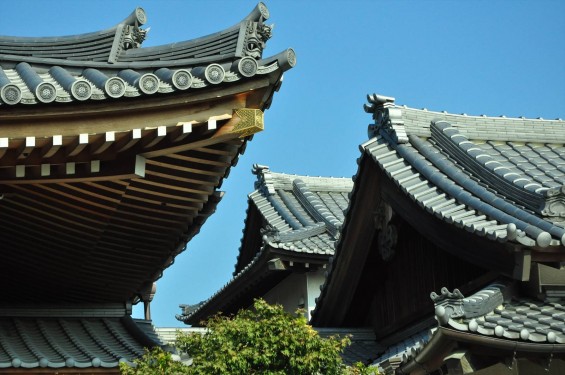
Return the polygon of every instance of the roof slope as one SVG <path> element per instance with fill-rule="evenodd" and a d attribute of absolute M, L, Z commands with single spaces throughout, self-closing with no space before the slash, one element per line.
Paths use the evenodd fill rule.
<path fill-rule="evenodd" d="M 565 352 L 565 331 L 563 321 L 565 313 L 565 299 L 559 298 L 542 301 L 527 297 L 522 295 L 516 282 L 501 280 L 486 286 L 469 297 L 464 297 L 456 288 L 452 293 L 443 287 L 440 294 L 430 293 L 435 306 L 435 317 L 438 323 L 436 328 L 425 330 L 420 333 L 416 341 L 411 339 L 400 342 L 385 351 L 374 363 L 384 370 L 406 373 L 428 362 L 435 355 L 444 356 L 443 351 L 447 342 L 458 342 L 460 349 L 472 344 L 489 347 L 501 357 L 506 350 L 507 355 L 518 352 L 524 357 L 546 356 L 550 353 L 559 355 Z"/>
<path fill-rule="evenodd" d="M 411 330 L 420 329 L 419 333 L 409 339 L 407 335 L 387 344 L 389 348 L 377 362 L 384 368 L 395 369 L 409 359 L 416 358 L 400 370 L 407 373 L 431 362 L 434 355 L 445 356 L 446 340 L 483 345 L 512 352 L 516 350 L 531 353 L 563 351 L 563 269 L 558 266 L 564 257 L 565 211 L 564 199 L 565 171 L 565 120 L 553 120 L 459 115 L 415 109 L 396 105 L 393 98 L 370 94 L 365 110 L 373 115 L 376 124 L 369 126 L 369 140 L 360 146 L 363 156 L 340 238 L 346 238 L 360 229 L 352 227 L 353 215 L 371 192 L 357 182 L 371 170 L 384 191 L 380 197 L 401 217 L 424 236 L 467 263 L 473 263 L 491 272 L 474 281 L 474 289 L 483 288 L 467 299 L 457 290 L 450 292 L 444 288 L 439 296 L 432 292 L 438 328 L 431 332 L 425 320 L 412 323 Z M 347 268 L 347 260 L 354 257 L 350 243 L 340 239 L 337 244 L 335 257 L 312 319 L 315 324 L 328 321 L 353 291 L 341 281 L 353 270 Z M 486 287 L 486 280 L 502 273 L 510 278 Z M 506 269 L 498 268 L 500 262 L 511 262 Z M 442 239 L 449 238 L 446 248 Z M 403 205 L 399 201 L 411 203 Z"/>
<path fill-rule="evenodd" d="M 343 210 L 347 207 L 349 193 L 353 184 L 351 179 L 302 176 L 272 172 L 268 167 L 254 164 L 253 173 L 257 175 L 256 190 L 249 195 L 249 204 L 242 243 L 235 268 L 233 279 L 208 300 L 195 306 L 183 306 L 183 312 L 178 319 L 191 324 L 197 324 L 204 318 L 219 311 L 226 312 L 244 307 L 242 293 L 248 299 L 257 298 L 289 274 L 289 270 L 299 264 L 305 264 L 309 267 L 327 263 L 329 258 L 334 252 L 334 244 L 338 237 L 343 219 Z"/>
<path fill-rule="evenodd" d="M 305 253 L 332 255 L 334 251 L 334 244 L 339 235 L 340 228 L 343 221 L 343 212 L 346 208 L 349 200 L 348 196 L 354 183 L 350 179 L 342 178 L 301 176 L 273 172 L 266 166 L 255 165 L 252 173 L 257 174 L 256 190 L 249 195 L 249 203 L 257 209 L 263 218 L 262 235 L 263 244 L 274 248 Z M 247 265 L 247 260 L 242 257 L 237 262 L 234 275 Z M 247 231 L 244 231 L 245 235 L 240 250 L 240 257 L 249 251 L 245 247 Z M 257 252 L 258 248 L 251 251 Z"/>
<path fill-rule="evenodd" d="M 563 222 L 565 215 L 565 121 L 559 120 L 491 118 L 441 113 L 395 106 L 389 98 L 371 96 L 366 110 L 374 114 L 376 126 L 369 130 L 373 138 L 362 146 L 363 151 L 370 155 L 403 192 L 431 214 L 468 231 L 499 241 L 514 241 L 526 246 L 535 247 L 562 246 L 565 242 L 565 229 Z"/>
<path fill-rule="evenodd" d="M 462 230 L 493 243 L 492 249 L 499 249 L 498 254 L 481 249 L 468 250 L 468 243 L 450 247 L 450 251 L 486 269 L 512 269 L 513 264 L 501 266 L 499 262 L 508 261 L 500 254 L 508 254 L 505 244 L 513 246 L 518 250 L 529 249 L 534 251 L 561 250 L 565 239 L 565 207 L 564 203 L 565 163 L 565 120 L 554 120 L 458 115 L 414 109 L 394 104 L 394 98 L 370 94 L 365 110 L 373 115 L 376 124 L 369 126 L 369 140 L 360 146 L 363 156 L 384 173 L 403 198 L 417 204 L 431 224 L 435 218 L 441 220 L 455 232 Z M 313 316 L 315 322 L 317 311 L 324 308 L 325 299 L 332 282 L 334 270 L 343 250 L 341 241 L 337 246 L 335 260 Z M 355 185 L 352 195 L 352 205 L 364 204 L 356 200 L 356 193 L 362 187 Z M 349 228 L 347 215 L 344 225 L 342 239 Z M 440 235 L 438 230 L 427 230 L 426 235 Z M 416 229 L 424 223 L 412 222 Z M 460 240 L 461 236 L 453 236 L 454 241 Z"/>
<path fill-rule="evenodd" d="M 93 307 L 77 306 L 70 308 L 53 306 L 42 308 L 37 307 L 33 309 L 2 309 L 0 316 L 0 368 L 22 368 L 26 369 L 45 368 L 117 368 L 120 362 L 130 363 L 144 353 L 144 347 L 162 344 L 145 333 L 146 327 L 138 327 L 128 314 L 124 306 L 99 306 Z"/>
<path fill-rule="evenodd" d="M 263 3 L 259 3 L 248 16 L 234 26 L 220 32 L 192 40 L 145 48 L 140 47 L 148 32 L 140 27 L 146 22 L 147 16 L 142 8 L 138 8 L 127 18 L 115 26 L 106 30 L 86 34 L 57 37 L 32 38 L 0 36 L 0 105 L 36 104 L 55 102 L 73 102 L 111 100 L 123 97 L 132 97 L 195 90 L 247 79 L 256 75 L 262 75 L 294 66 L 296 59 L 294 51 L 290 49 L 270 58 L 262 59 L 262 53 L 266 42 L 271 36 L 271 27 L 263 22 L 269 18 L 269 11 Z"/>

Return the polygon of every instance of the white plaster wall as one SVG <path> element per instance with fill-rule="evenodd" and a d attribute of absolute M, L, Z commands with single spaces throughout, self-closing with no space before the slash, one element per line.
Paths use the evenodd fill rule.
<path fill-rule="evenodd" d="M 315 307 L 315 299 L 320 295 L 320 286 L 325 282 L 324 269 L 319 270 L 306 273 L 294 273 L 289 276 L 263 296 L 264 300 L 271 304 L 277 303 L 282 305 L 286 311 L 293 313 L 299 308 L 304 308 L 306 312 L 306 316 L 309 320 L 312 311 Z"/>
<path fill-rule="evenodd" d="M 320 287 L 325 281 L 325 269 L 321 268 L 316 271 L 310 272 L 306 274 L 307 278 L 307 307 L 306 307 L 308 314 L 307 318 L 310 320 L 312 311 L 313 311 L 316 305 L 316 298 L 321 294 Z"/>

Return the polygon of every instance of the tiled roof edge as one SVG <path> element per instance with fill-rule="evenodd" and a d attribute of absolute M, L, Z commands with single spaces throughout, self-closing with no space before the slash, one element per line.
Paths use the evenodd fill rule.
<path fill-rule="evenodd" d="M 544 248 L 551 244 L 552 236 L 556 236 L 561 243 L 565 245 L 565 229 L 557 226 L 509 203 L 468 177 L 450 162 L 433 152 L 425 142 L 418 137 L 409 135 L 410 144 L 439 169 L 466 190 L 473 193 L 473 195 L 467 195 L 450 192 L 451 196 L 458 196 L 460 201 L 476 209 L 501 222 L 514 224 L 518 229 L 523 231 L 535 240 L 537 245 Z M 426 162 L 417 158 L 412 148 L 405 145 L 397 145 L 396 151 L 430 181 L 447 193 L 453 190 L 453 186 L 447 185 L 444 179 L 432 172 Z"/>
<path fill-rule="evenodd" d="M 482 115 L 478 116 L 469 116 L 465 114 L 451 114 L 445 111 L 441 112 L 431 111 L 425 109 L 416 109 L 395 104 L 395 98 L 374 94 L 367 96 L 368 104 L 363 105 L 366 113 L 372 113 L 375 124 L 369 126 L 369 139 L 377 134 L 376 128 L 385 128 L 390 136 L 398 143 L 407 142 L 406 135 L 414 135 L 425 137 L 431 137 L 430 123 L 437 121 L 447 121 L 457 128 L 470 139 L 483 140 L 497 140 L 540 143 L 554 143 L 557 135 L 565 140 L 565 121 L 560 118 L 553 120 L 539 118 L 535 119 L 517 118 L 508 118 L 504 116 L 494 117 Z"/>

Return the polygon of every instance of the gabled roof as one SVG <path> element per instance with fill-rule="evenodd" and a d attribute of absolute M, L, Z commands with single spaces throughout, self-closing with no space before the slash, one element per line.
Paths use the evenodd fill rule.
<path fill-rule="evenodd" d="M 161 345 L 152 329 L 149 322 L 137 322 L 132 319 L 124 306 L 99 306 L 80 306 L 68 307 L 54 306 L 14 309 L 3 309 L 0 313 L 0 368 L 18 368 L 27 369 L 52 368 L 71 368 L 92 370 L 96 368 L 117 368 L 120 362 L 130 363 L 136 358 L 142 355 L 145 347 Z"/>
<path fill-rule="evenodd" d="M 565 242 L 565 186 L 565 120 L 553 120 L 455 115 L 396 106 L 393 99 L 372 95 L 365 110 L 373 115 L 377 123 L 369 131 L 372 138 L 361 147 L 407 196 L 430 214 L 467 231 L 498 241 L 511 241 L 531 248 L 561 247 Z"/>
<path fill-rule="evenodd" d="M 269 18 L 269 11 L 263 3 L 259 3 L 242 21 L 223 31 L 192 40 L 145 48 L 141 46 L 149 30 L 140 28 L 148 20 L 143 8 L 138 8 L 128 17 L 114 27 L 101 31 L 85 34 L 57 37 L 20 37 L 0 36 L 0 105 L 37 104 L 55 102 L 73 102 L 111 100 L 123 97 L 147 96 L 177 92 L 197 92 L 204 88 L 211 88 L 279 71 L 287 70 L 295 64 L 296 58 L 293 50 L 289 49 L 273 57 L 262 59 L 262 53 L 266 42 L 271 36 L 272 27 L 263 22 Z"/>
<path fill-rule="evenodd" d="M 349 193 L 353 185 L 352 179 L 340 178 L 302 176 L 273 172 L 266 166 L 254 165 L 253 173 L 257 175 L 256 190 L 249 195 L 249 204 L 258 210 L 263 220 L 262 231 L 262 239 L 264 244 L 276 249 L 287 250 L 298 253 L 322 254 L 333 255 L 335 241 L 339 236 L 340 227 L 343 221 L 343 212 L 347 207 Z M 251 249 L 246 247 L 246 238 L 249 234 L 247 219 L 239 255 L 234 275 L 238 273 L 241 268 L 248 265 L 248 259 L 244 256 L 251 251 L 256 253 L 258 248 Z"/>
<path fill-rule="evenodd" d="M 257 175 L 256 190 L 250 194 L 243 239 L 235 269 L 233 279 L 208 300 L 195 306 L 182 306 L 183 312 L 177 319 L 190 324 L 198 324 L 202 319 L 219 311 L 229 313 L 245 307 L 254 298 L 258 298 L 288 275 L 292 267 L 308 268 L 326 264 L 333 253 L 343 219 L 343 211 L 347 206 L 349 193 L 353 184 L 351 179 L 302 176 L 272 172 L 268 167 L 254 164 L 253 173 Z"/>
<path fill-rule="evenodd" d="M 398 212 L 401 216 L 422 233 L 439 243 L 446 237 L 445 228 L 457 233 L 453 238 L 458 244 L 449 243 L 449 250 L 474 263 L 489 269 L 497 268 L 512 273 L 514 259 L 507 257 L 506 245 L 540 252 L 545 249 L 563 250 L 565 206 L 562 188 L 565 183 L 565 120 L 553 120 L 460 115 L 416 109 L 396 105 L 393 98 L 370 94 L 365 110 L 373 115 L 376 124 L 369 126 L 369 140 L 360 146 L 364 159 L 373 160 L 365 168 L 379 168 L 398 193 L 398 198 L 415 203 L 420 212 Z M 324 300 L 329 288 L 344 245 L 341 241 L 337 246 L 335 261 L 326 286 L 322 292 L 317 310 L 324 308 Z M 364 203 L 355 195 L 362 188 L 357 184 L 353 190 L 351 208 Z M 472 241 L 490 241 L 490 245 L 470 248 Z M 342 238 L 349 229 L 349 215 L 345 221 Z M 439 230 L 436 220 L 443 222 L 444 226 Z"/>

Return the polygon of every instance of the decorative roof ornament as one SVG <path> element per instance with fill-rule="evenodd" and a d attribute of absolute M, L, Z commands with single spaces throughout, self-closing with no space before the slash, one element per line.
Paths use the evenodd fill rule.
<path fill-rule="evenodd" d="M 394 213 L 390 205 L 385 202 L 386 201 L 381 200 L 374 214 L 374 223 L 375 227 L 378 231 L 378 245 L 379 253 L 384 261 L 390 261 L 394 256 L 398 238 L 398 232 L 396 226 L 390 223 Z"/>
<path fill-rule="evenodd" d="M 435 305 L 435 312 L 438 322 L 442 325 L 446 325 L 450 319 L 464 318 L 466 319 L 481 316 L 493 310 L 504 302 L 503 290 L 507 287 L 503 284 L 495 283 L 468 298 L 464 297 L 458 289 L 454 289 L 452 293 L 445 287 L 441 289 L 441 295 L 439 295 L 433 291 L 430 296 Z"/>
<path fill-rule="evenodd" d="M 559 188 L 555 188 L 549 189 L 543 192 L 545 203 L 541 211 L 542 215 L 547 217 L 558 218 L 565 218 L 565 184 Z"/>
<path fill-rule="evenodd" d="M 372 113 L 375 124 L 369 125 L 368 132 L 369 139 L 373 137 L 378 133 L 385 133 L 397 143 L 408 143 L 408 137 L 405 128 L 401 108 L 395 106 L 395 98 L 374 94 L 372 95 L 367 95 L 367 97 L 369 104 L 365 104 L 364 107 L 365 112 Z"/>
<path fill-rule="evenodd" d="M 268 19 L 270 15 L 268 10 L 265 4 L 259 3 L 254 11 L 248 17 L 245 37 L 243 47 L 243 56 L 249 56 L 258 60 L 262 58 L 262 53 L 265 47 L 266 41 L 271 38 L 274 25 L 266 25 L 263 21 Z M 258 21 L 253 21 L 253 16 L 257 16 L 257 11 L 259 14 Z"/>
<path fill-rule="evenodd" d="M 270 170 L 268 166 L 257 164 L 253 165 L 252 173 L 257 176 L 257 180 L 254 186 L 256 190 L 260 190 L 264 191 L 268 195 L 272 195 L 276 194 L 275 188 L 272 175 L 271 176 Z"/>
<path fill-rule="evenodd" d="M 125 26 L 124 29 L 122 41 L 122 46 L 124 50 L 135 48 L 139 48 L 144 40 L 145 40 L 148 32 L 151 28 L 142 29 L 137 26 Z"/>

